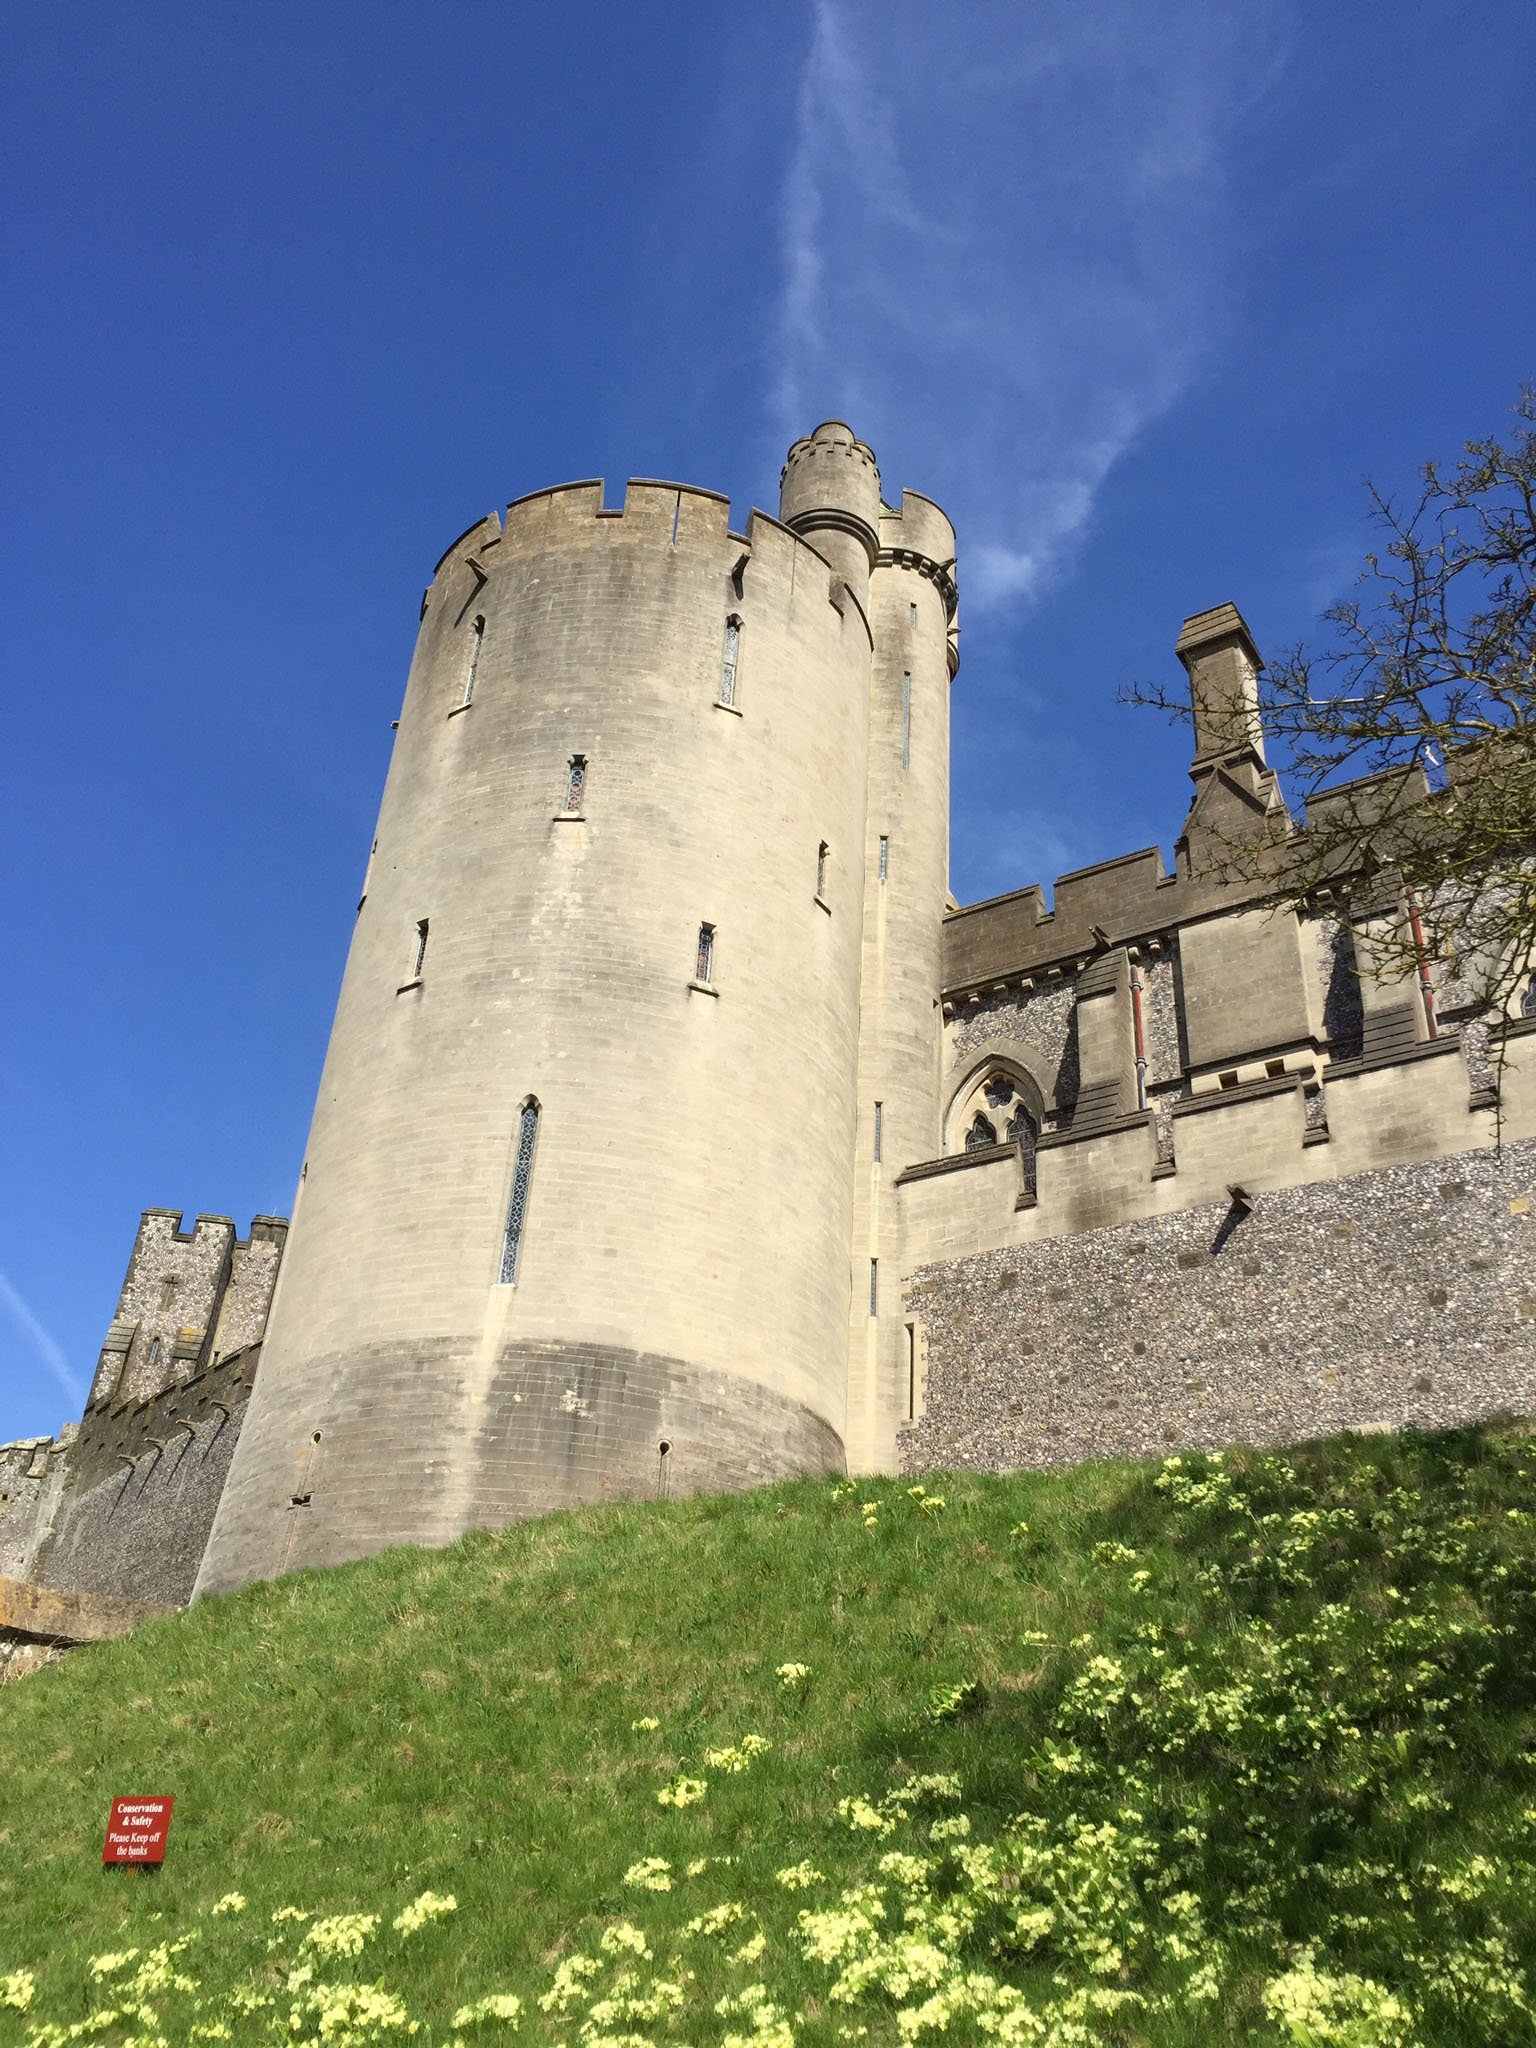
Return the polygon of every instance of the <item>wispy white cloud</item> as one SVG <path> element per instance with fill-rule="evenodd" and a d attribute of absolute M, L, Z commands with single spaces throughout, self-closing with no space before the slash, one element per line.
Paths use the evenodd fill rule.
<path fill-rule="evenodd" d="M 1225 174 L 1246 117 L 1279 63 L 1283 0 L 1219 10 L 1204 0 L 1170 0 L 1150 11 L 1138 0 L 975 0 L 943 10 L 921 0 L 816 0 L 782 202 L 783 273 L 773 394 L 774 426 L 782 442 L 830 413 L 846 416 L 878 449 L 900 450 L 904 482 L 934 492 L 962 525 L 967 600 L 987 606 L 1027 601 L 1068 559 L 1117 460 L 1187 386 L 1232 319 L 1220 280 Z"/>
<path fill-rule="evenodd" d="M 71 1369 L 64 1351 L 39 1321 L 7 1275 L 0 1271 L 0 1303 L 30 1343 L 38 1356 L 66 1392 L 77 1402 L 84 1399 L 85 1385 Z"/>
<path fill-rule="evenodd" d="M 1049 891 L 1054 878 L 1086 863 L 1092 853 L 1085 842 L 1043 820 L 1037 810 L 1014 807 L 1005 810 L 966 811 L 955 818 L 953 854 L 957 865 L 966 871 L 997 878 L 997 894 L 1038 882 Z"/>

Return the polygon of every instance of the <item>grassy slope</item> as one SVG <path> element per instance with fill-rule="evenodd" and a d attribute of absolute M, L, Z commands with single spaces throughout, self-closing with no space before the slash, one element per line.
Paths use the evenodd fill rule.
<path fill-rule="evenodd" d="M 361 1957 L 321 1965 L 320 1978 L 385 1982 L 438 2042 L 456 2005 L 489 1991 L 521 1994 L 523 2041 L 760 2040 L 898 2039 L 897 2011 L 939 1993 L 932 2030 L 970 2041 L 983 2026 L 937 1962 L 897 1968 L 889 1939 L 915 1904 L 927 1949 L 1020 1987 L 1050 2033 L 1016 2012 L 1016 2038 L 1097 2041 L 1511 2042 L 1533 2038 L 1512 1956 L 1536 1953 L 1536 1549 L 1531 1516 L 1532 1430 L 1520 1426 L 1437 1438 L 1347 1439 L 1290 1454 L 1155 1466 L 933 1481 L 934 1508 L 894 1481 L 790 1485 L 746 1497 L 592 1510 L 242 1591 L 0 1691 L 0 1969 L 36 1973 L 30 2010 L 0 2009 L 0 2042 L 83 2019 L 137 1968 L 93 1983 L 86 1959 L 199 1930 L 182 1964 L 198 1991 L 134 1994 L 178 2043 L 237 1980 L 276 1987 L 276 2005 L 228 2021 L 234 2040 L 318 2039 L 318 2007 L 290 2028 L 282 1957 L 301 1954 L 302 1923 L 272 1930 L 277 1906 L 386 1916 Z M 957 1810 L 943 1795 L 885 1814 L 885 1833 L 838 1818 L 840 1798 L 878 1800 L 914 1773 L 956 1773 L 973 1844 L 999 1842 L 997 1862 L 961 1871 L 930 1825 Z M 97 1860 L 110 1796 L 168 1792 L 178 1800 L 165 1871 L 103 1873 Z M 602 1992 L 632 1965 L 628 2013 L 538 2012 L 559 1959 L 591 1953 Z M 867 1879 L 883 1888 L 885 1921 L 860 1908 L 809 1957 L 795 1918 Z M 423 1888 L 456 1896 L 456 1913 L 402 1939 L 388 1919 Z M 603 1952 L 601 1930 L 622 1919 L 644 1928 L 656 1962 Z M 703 1759 L 750 1731 L 774 1745 L 737 1774 Z M 725 1901 L 743 1908 L 727 1939 L 682 1935 L 688 1920 Z M 676 1810 L 655 1796 L 682 1772 L 708 1781 L 708 1797 Z M 624 1883 L 647 1856 L 674 1866 L 670 1892 Z M 681 1985 L 682 2011 L 648 2016 L 644 2000 L 658 1977 Z M 854 2001 L 832 1996 L 840 1971 L 862 1957 L 870 1983 Z M 827 1881 L 792 1893 L 774 1875 L 805 1858 Z M 932 1873 L 877 1867 L 893 1850 L 935 1861 Z M 1306 1942 L 1325 1981 L 1285 1976 Z M 754 1982 L 767 1991 L 723 2018 L 713 2008 Z M 405 2038 L 355 2022 L 332 2040 Z M 250 1902 L 239 1915 L 208 1912 L 233 1887 Z M 143 2021 L 108 2025 L 96 2039 L 127 2039 Z M 767 1946 L 730 1959 L 760 1928 Z"/>

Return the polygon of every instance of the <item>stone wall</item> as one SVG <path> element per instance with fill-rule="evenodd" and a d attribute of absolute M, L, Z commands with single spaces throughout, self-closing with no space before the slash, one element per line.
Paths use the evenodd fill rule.
<path fill-rule="evenodd" d="M 23 1568 L 13 1573 L 45 1586 L 185 1606 L 190 1597 L 239 1432 L 261 1348 L 254 1345 L 145 1400 L 100 1403 L 89 1408 L 69 1448 L 68 1477 L 50 1525 Z"/>
<path fill-rule="evenodd" d="M 1259 1194 L 1250 1213 L 1217 1202 L 1078 1236 L 1017 1245 L 919 1269 L 908 1290 L 925 1366 L 920 1420 L 904 1435 L 905 1467 L 914 1474 L 951 1467 L 993 1470 L 1065 1464 L 1097 1455 L 1146 1456 L 1173 1446 L 1283 1441 L 1353 1428 L 1451 1425 L 1503 1411 L 1536 1411 L 1536 1138 L 1503 1147 Z"/>

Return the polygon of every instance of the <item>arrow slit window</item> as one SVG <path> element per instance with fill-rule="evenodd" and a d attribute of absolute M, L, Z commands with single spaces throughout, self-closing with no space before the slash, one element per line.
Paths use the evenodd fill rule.
<path fill-rule="evenodd" d="M 733 613 L 726 622 L 719 687 L 719 704 L 734 708 L 736 701 L 740 652 L 741 618 Z"/>
<path fill-rule="evenodd" d="M 530 1097 L 520 1112 L 515 1160 L 506 1223 L 500 1273 L 500 1284 L 510 1286 L 516 1283 L 520 1252 L 525 1223 L 541 1106 Z"/>

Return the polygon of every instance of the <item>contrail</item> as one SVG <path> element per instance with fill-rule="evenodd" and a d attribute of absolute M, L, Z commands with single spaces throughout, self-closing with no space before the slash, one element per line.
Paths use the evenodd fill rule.
<path fill-rule="evenodd" d="M 780 204 L 781 276 L 768 405 L 781 442 L 827 414 L 846 416 L 910 482 L 936 495 L 964 533 L 967 605 L 1026 605 L 1071 563 L 1118 461 L 1220 352 L 1241 316 L 1222 261 L 1228 243 L 1227 172 L 1242 150 L 1248 113 L 1282 63 L 1289 11 L 1277 0 L 1223 12 L 1203 0 L 1169 0 L 1151 13 L 1138 1 L 972 0 L 962 9 L 937 9 L 913 0 L 815 0 Z"/>
<path fill-rule="evenodd" d="M 0 1270 L 0 1302 L 29 1339 L 40 1357 L 60 1384 L 76 1402 L 82 1401 L 85 1393 L 84 1385 L 70 1367 L 63 1349 L 41 1324 L 6 1274 Z"/>

